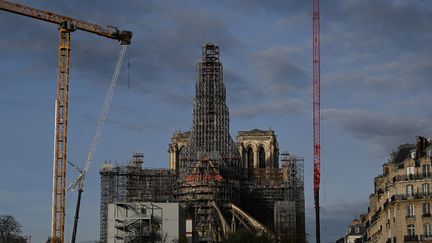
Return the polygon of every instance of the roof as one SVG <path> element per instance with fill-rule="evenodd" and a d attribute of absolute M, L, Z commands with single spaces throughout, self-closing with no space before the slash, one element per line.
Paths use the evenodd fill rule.
<path fill-rule="evenodd" d="M 191 131 L 182 132 L 180 131 L 176 131 L 175 133 L 174 131 L 173 138 L 189 138 L 191 133 Z"/>
<path fill-rule="evenodd" d="M 267 130 L 263 130 L 257 129 L 255 127 L 255 129 L 247 131 L 238 131 L 238 135 L 274 135 L 274 131 L 271 129 Z"/>
<path fill-rule="evenodd" d="M 398 164 L 403 163 L 403 162 L 407 157 L 410 153 L 411 150 L 416 149 L 416 144 L 403 144 L 399 146 L 397 152 L 392 156 L 391 163 Z"/>

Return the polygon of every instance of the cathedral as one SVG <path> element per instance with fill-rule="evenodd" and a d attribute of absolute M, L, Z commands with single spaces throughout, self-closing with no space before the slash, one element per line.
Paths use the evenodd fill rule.
<path fill-rule="evenodd" d="M 244 229 L 253 233 L 269 235 L 273 242 L 283 242 L 302 243 L 306 241 L 305 234 L 303 158 L 284 152 L 280 153 L 276 134 L 272 129 L 265 130 L 255 129 L 247 131 L 238 131 L 235 142 L 229 133 L 229 112 L 226 103 L 226 92 L 223 77 L 223 69 L 219 54 L 219 47 L 211 43 L 205 43 L 202 48 L 202 56 L 198 66 L 198 72 L 192 118 L 192 130 L 183 132 L 175 131 L 168 146 L 168 169 L 155 170 L 142 168 L 142 155 L 134 155 L 134 162 L 126 166 L 102 166 L 101 171 L 101 242 L 106 242 L 107 232 L 107 212 L 109 204 L 133 202 L 177 202 L 191 221 L 190 239 L 194 242 L 218 242 L 240 229 Z"/>

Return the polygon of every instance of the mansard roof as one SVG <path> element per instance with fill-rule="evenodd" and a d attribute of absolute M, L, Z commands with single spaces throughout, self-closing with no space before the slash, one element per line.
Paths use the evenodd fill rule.
<path fill-rule="evenodd" d="M 407 158 L 410 153 L 411 150 L 416 149 L 416 144 L 403 144 L 399 146 L 397 151 L 393 154 L 391 159 L 391 163 L 398 164 L 403 163 L 403 161 Z"/>

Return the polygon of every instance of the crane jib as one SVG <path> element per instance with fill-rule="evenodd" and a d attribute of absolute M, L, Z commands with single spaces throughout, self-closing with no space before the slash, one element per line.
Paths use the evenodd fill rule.
<path fill-rule="evenodd" d="M 127 45 L 131 43 L 132 32 L 128 31 L 121 31 L 116 28 L 112 26 L 104 27 L 99 26 L 99 25 L 80 20 L 70 17 L 46 11 L 30 7 L 15 3 L 7 2 L 9 1 L 0 0 L 0 9 L 6 11 L 17 14 L 33 18 L 52 23 L 60 25 L 63 28 L 71 32 L 76 30 L 80 30 L 92 33 L 109 38 L 117 40 L 123 45 Z"/>
<path fill-rule="evenodd" d="M 3 0 L 0 0 L 0 10 L 6 11 L 59 25 L 60 42 L 58 47 L 59 52 L 57 96 L 55 109 L 54 146 L 53 177 L 52 206 L 52 238 L 51 243 L 64 243 L 65 208 L 66 208 L 65 196 L 67 148 L 68 111 L 69 83 L 70 41 L 70 36 L 72 31 L 80 30 L 99 35 L 108 38 L 118 40 L 122 46 L 123 56 L 125 49 L 124 45 L 130 45 L 133 32 L 127 31 L 120 31 L 114 27 L 104 27 L 84 21 L 54 13 L 18 4 Z"/>

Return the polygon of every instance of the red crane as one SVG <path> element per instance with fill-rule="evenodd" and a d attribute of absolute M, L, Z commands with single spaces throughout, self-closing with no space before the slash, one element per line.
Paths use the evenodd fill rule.
<path fill-rule="evenodd" d="M 320 179 L 320 152 L 321 148 L 320 143 L 320 21 L 319 0 L 313 0 L 313 68 L 312 72 L 313 84 L 313 148 L 314 170 L 314 199 L 316 219 L 316 243 L 320 243 L 320 210 L 319 201 Z"/>

